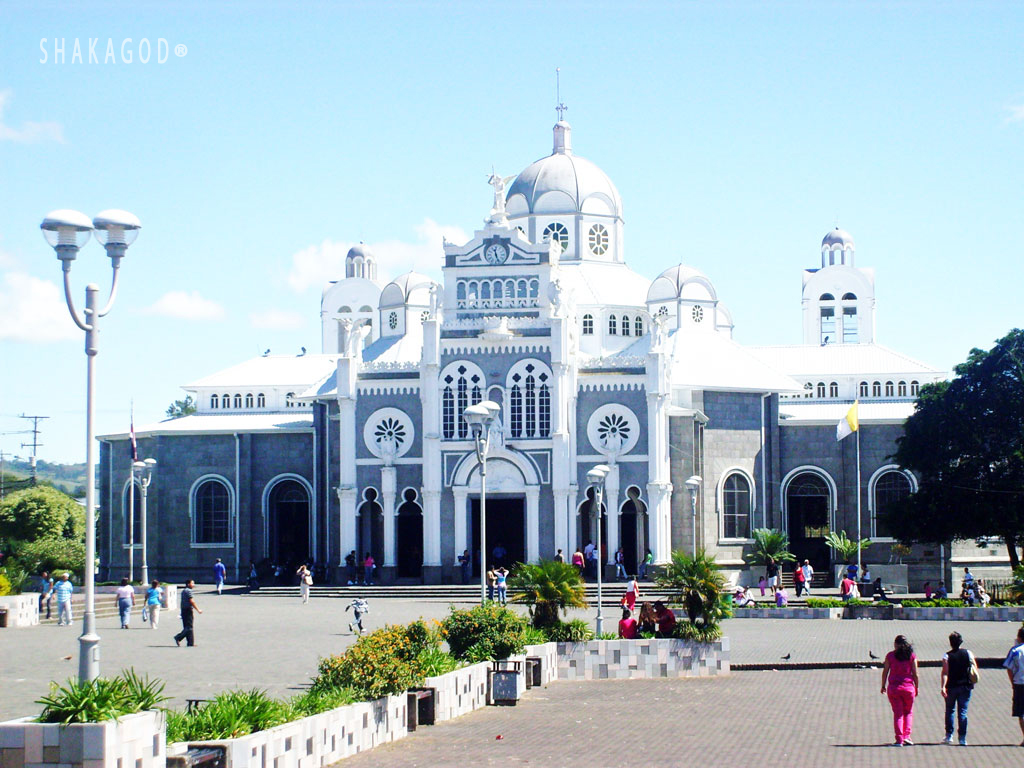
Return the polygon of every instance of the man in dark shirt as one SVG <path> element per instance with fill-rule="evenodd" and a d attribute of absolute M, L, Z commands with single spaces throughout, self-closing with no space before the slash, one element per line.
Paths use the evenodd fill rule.
<path fill-rule="evenodd" d="M 962 635 L 954 631 L 949 635 L 950 649 L 942 658 L 941 693 L 945 700 L 945 733 L 944 744 L 951 744 L 953 736 L 953 713 L 956 708 L 958 741 L 961 746 L 966 746 L 968 719 L 967 713 L 972 691 L 974 686 L 970 678 L 970 670 L 974 659 L 970 651 L 961 647 L 963 642 Z"/>
<path fill-rule="evenodd" d="M 673 611 L 666 606 L 660 601 L 654 602 L 655 617 L 657 621 L 657 629 L 656 636 L 662 638 L 669 638 L 673 636 L 673 632 L 677 622 Z"/>
<path fill-rule="evenodd" d="M 181 639 L 185 639 L 190 647 L 195 645 L 193 628 L 194 612 L 203 613 L 195 603 L 193 598 L 194 580 L 187 580 L 180 596 L 180 613 L 182 624 L 182 631 L 174 636 L 176 645 L 180 646 Z"/>

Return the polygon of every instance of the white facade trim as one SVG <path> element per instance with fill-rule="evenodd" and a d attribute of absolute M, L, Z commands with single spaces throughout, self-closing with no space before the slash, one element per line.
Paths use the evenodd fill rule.
<path fill-rule="evenodd" d="M 728 478 L 733 475 L 740 475 L 746 480 L 749 486 L 750 498 L 750 506 L 748 524 L 749 529 L 753 531 L 755 516 L 758 508 L 757 497 L 757 485 L 751 472 L 739 465 L 732 465 L 721 472 L 715 491 L 715 508 L 718 521 L 718 543 L 732 545 L 752 542 L 753 538 L 745 537 L 737 537 L 727 538 L 724 534 L 724 486 Z"/>
<path fill-rule="evenodd" d="M 236 546 L 234 541 L 200 543 L 196 541 L 196 524 L 195 495 L 198 488 L 208 481 L 218 481 L 226 487 L 229 495 L 229 509 L 232 516 L 237 519 L 236 490 L 233 483 L 224 476 L 216 473 L 209 473 L 201 476 L 192 483 L 189 492 L 190 547 L 196 549 L 232 548 Z M 233 532 L 235 520 L 229 520 L 228 530 Z"/>
<path fill-rule="evenodd" d="M 793 469 L 785 475 L 780 485 L 781 490 L 782 522 L 783 530 L 788 532 L 789 525 L 788 492 L 789 485 L 794 478 L 806 472 L 817 475 L 825 481 L 829 494 L 829 530 L 835 530 L 835 518 L 837 510 L 838 493 L 835 481 L 827 471 L 814 465 L 802 465 Z"/>
<path fill-rule="evenodd" d="M 904 475 L 910 483 L 911 493 L 916 493 L 919 487 L 917 479 L 912 473 L 895 464 L 887 464 L 878 468 L 870 477 L 868 483 L 868 508 L 870 524 L 870 536 L 873 541 L 890 543 L 896 540 L 892 537 L 880 537 L 876 535 L 876 501 L 875 494 L 877 482 L 883 474 L 893 471 Z"/>
<path fill-rule="evenodd" d="M 303 477 L 295 473 L 282 473 L 273 477 L 264 487 L 261 499 L 261 509 L 263 524 L 263 557 L 269 557 L 269 504 L 270 494 L 277 485 L 286 480 L 294 480 L 304 487 L 309 497 L 309 551 L 314 553 L 315 531 L 314 497 L 312 485 Z"/>

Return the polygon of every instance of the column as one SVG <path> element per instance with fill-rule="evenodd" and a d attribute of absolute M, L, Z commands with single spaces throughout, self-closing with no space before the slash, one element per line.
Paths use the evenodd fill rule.
<path fill-rule="evenodd" d="M 650 503 L 650 508 L 648 512 L 650 529 L 650 547 L 654 555 L 655 564 L 665 564 L 671 560 L 670 505 L 672 487 L 671 483 L 651 482 L 646 486 Z"/>
<path fill-rule="evenodd" d="M 457 557 L 467 549 L 474 551 L 467 543 L 467 510 L 468 490 L 466 486 L 453 487 L 454 501 L 455 554 L 455 560 L 453 565 L 458 565 Z"/>
<path fill-rule="evenodd" d="M 579 489 L 577 485 L 570 485 L 566 512 L 567 534 L 567 541 L 566 558 L 567 562 L 570 560 L 571 556 L 580 545 L 577 539 L 577 502 Z"/>
<path fill-rule="evenodd" d="M 570 561 L 573 550 L 570 547 L 570 539 L 568 534 L 570 518 L 570 493 L 569 488 L 557 489 L 553 490 L 554 508 L 554 542 L 555 550 L 561 548 L 566 562 Z M 554 555 L 553 551 L 550 556 Z"/>
<path fill-rule="evenodd" d="M 356 549 L 358 544 L 357 531 L 357 492 L 355 488 L 338 488 L 337 491 L 340 507 L 339 517 L 340 521 L 339 529 L 340 535 L 339 565 L 343 565 L 345 556 L 351 551 Z"/>
<path fill-rule="evenodd" d="M 441 518 L 440 514 L 441 492 L 437 490 L 429 490 L 423 489 L 424 508 L 423 515 L 423 532 L 424 566 L 432 566 L 437 567 L 441 566 Z M 463 550 L 458 550 L 459 555 Z"/>
<path fill-rule="evenodd" d="M 539 504 L 540 486 L 527 486 L 526 491 L 526 555 L 528 563 L 535 563 L 539 558 Z"/>
<path fill-rule="evenodd" d="M 396 554 L 395 550 L 396 538 L 395 504 L 396 498 L 396 471 L 394 467 L 385 466 L 381 468 L 381 503 L 383 511 L 384 529 L 384 567 L 394 567 L 396 563 Z"/>
<path fill-rule="evenodd" d="M 619 534 L 620 530 L 619 519 L 619 466 L 613 462 L 610 466 L 610 471 L 605 480 L 604 504 L 606 508 L 607 522 L 607 563 L 613 566 L 615 553 L 619 546 Z"/>

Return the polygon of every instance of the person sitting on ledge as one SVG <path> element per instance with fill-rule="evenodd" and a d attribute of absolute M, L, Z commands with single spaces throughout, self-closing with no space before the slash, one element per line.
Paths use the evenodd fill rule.
<path fill-rule="evenodd" d="M 944 581 L 940 581 L 938 588 L 935 593 L 935 599 L 945 599 L 948 597 L 948 593 L 944 585 Z"/>
<path fill-rule="evenodd" d="M 883 586 L 881 577 L 879 577 L 874 580 L 872 587 L 872 597 L 884 602 L 889 602 Z"/>
<path fill-rule="evenodd" d="M 663 602 L 657 600 L 654 605 L 657 628 L 656 637 L 661 638 L 669 638 L 673 636 L 673 631 L 676 625 L 676 618 L 672 610 L 666 607 Z"/>
<path fill-rule="evenodd" d="M 627 639 L 636 639 L 638 635 L 638 626 L 629 609 L 623 608 L 622 617 L 618 624 L 618 634 L 620 638 Z"/>
<path fill-rule="evenodd" d="M 775 595 L 776 607 L 784 607 L 788 606 L 788 594 L 784 586 L 780 586 Z"/>
<path fill-rule="evenodd" d="M 756 601 L 747 588 L 737 587 L 734 593 L 734 604 L 738 607 L 752 607 L 756 606 Z"/>

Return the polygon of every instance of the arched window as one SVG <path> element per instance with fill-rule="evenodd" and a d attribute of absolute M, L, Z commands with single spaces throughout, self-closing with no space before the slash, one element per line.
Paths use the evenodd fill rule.
<path fill-rule="evenodd" d="M 259 393 L 257 396 L 257 408 L 264 408 L 266 404 L 265 396 L 264 393 Z"/>
<path fill-rule="evenodd" d="M 508 413 L 509 435 L 513 438 L 544 438 L 550 436 L 551 424 L 551 371 L 542 361 L 534 359 L 526 359 L 518 362 L 509 370 L 506 383 L 509 394 L 509 409 Z"/>
<path fill-rule="evenodd" d="M 223 544 L 231 542 L 231 496 L 228 488 L 221 480 L 211 479 L 203 482 L 196 487 L 193 493 L 193 541 L 197 544 Z"/>
<path fill-rule="evenodd" d="M 290 392 L 286 394 L 285 400 L 285 404 L 287 408 L 297 407 L 295 401 L 294 403 L 295 392 Z"/>
<path fill-rule="evenodd" d="M 561 246 L 563 251 L 567 250 L 569 242 L 569 235 L 568 230 L 564 224 L 558 222 L 554 222 L 546 226 L 543 232 L 543 241 L 556 240 Z"/>
<path fill-rule="evenodd" d="M 891 381 L 887 381 L 885 384 L 885 397 L 894 397 L 894 383 Z"/>
<path fill-rule="evenodd" d="M 859 385 L 859 397 L 869 397 L 869 385 L 867 381 L 862 381 Z"/>
<path fill-rule="evenodd" d="M 251 392 L 245 395 L 245 407 L 248 409 L 252 409 L 254 406 L 254 398 Z"/>
<path fill-rule="evenodd" d="M 122 499 L 122 518 L 124 522 L 124 535 L 123 542 L 126 547 L 132 543 L 136 546 L 141 546 L 141 490 L 137 484 L 133 482 L 125 487 Z M 131 530 L 129 522 L 134 517 L 134 531 Z M 134 503 L 128 494 L 134 493 Z M 133 514 L 130 515 L 132 502 L 134 505 Z"/>
<path fill-rule="evenodd" d="M 819 301 L 833 301 L 835 300 L 833 295 L 829 293 L 825 293 L 820 296 Z"/>
<path fill-rule="evenodd" d="M 842 298 L 843 301 L 856 301 L 857 299 L 856 295 L 848 292 L 843 295 Z"/>
<path fill-rule="evenodd" d="M 582 319 L 582 335 L 593 335 L 594 331 L 594 320 L 592 314 L 585 314 Z"/>
<path fill-rule="evenodd" d="M 726 478 L 723 486 L 722 509 L 722 536 L 727 539 L 744 538 L 749 538 L 750 534 L 751 492 L 751 487 L 747 478 L 738 473 L 732 473 Z"/>
<path fill-rule="evenodd" d="M 902 471 L 892 469 L 881 474 L 876 480 L 874 488 L 874 494 L 873 537 L 889 537 L 891 534 L 886 516 L 896 503 L 909 496 L 913 490 L 910 478 Z"/>
<path fill-rule="evenodd" d="M 838 398 L 839 394 L 839 388 L 837 382 L 831 382 L 829 386 L 829 398 Z"/>
<path fill-rule="evenodd" d="M 219 399 L 217 394 L 212 394 L 210 400 L 210 409 L 217 409 L 219 406 Z"/>
<path fill-rule="evenodd" d="M 639 337 L 643 335 L 644 331 L 644 325 L 642 317 L 638 315 L 635 319 L 634 324 L 634 335 Z"/>
<path fill-rule="evenodd" d="M 621 326 L 622 336 L 630 336 L 631 332 L 630 318 L 625 314 L 621 319 Z"/>
<path fill-rule="evenodd" d="M 816 389 L 816 393 L 818 398 L 825 398 L 826 394 L 826 390 L 824 382 L 818 382 Z"/>
<path fill-rule="evenodd" d="M 919 382 L 915 381 L 911 381 L 910 386 L 910 394 L 912 397 L 916 397 L 919 395 L 920 387 Z"/>
<path fill-rule="evenodd" d="M 875 381 L 872 385 L 872 397 L 881 397 L 881 382 Z"/>
<path fill-rule="evenodd" d="M 236 393 L 234 396 L 234 408 L 238 409 L 242 409 L 242 397 L 240 393 Z"/>
<path fill-rule="evenodd" d="M 231 403 L 231 399 L 229 394 L 226 393 L 222 395 L 221 402 L 221 406 L 224 410 L 230 408 Z"/>
<path fill-rule="evenodd" d="M 617 320 L 615 315 L 610 315 L 608 323 L 608 331 L 609 335 L 617 335 Z"/>
<path fill-rule="evenodd" d="M 467 406 L 482 402 L 485 378 L 481 369 L 473 363 L 466 361 L 456 361 L 446 367 L 441 375 L 442 399 L 442 434 L 445 439 L 466 438 L 469 432 L 467 424 L 462 416 Z"/>
<path fill-rule="evenodd" d="M 907 383 L 904 381 L 900 381 L 897 386 L 897 393 L 899 397 L 907 397 Z"/>

